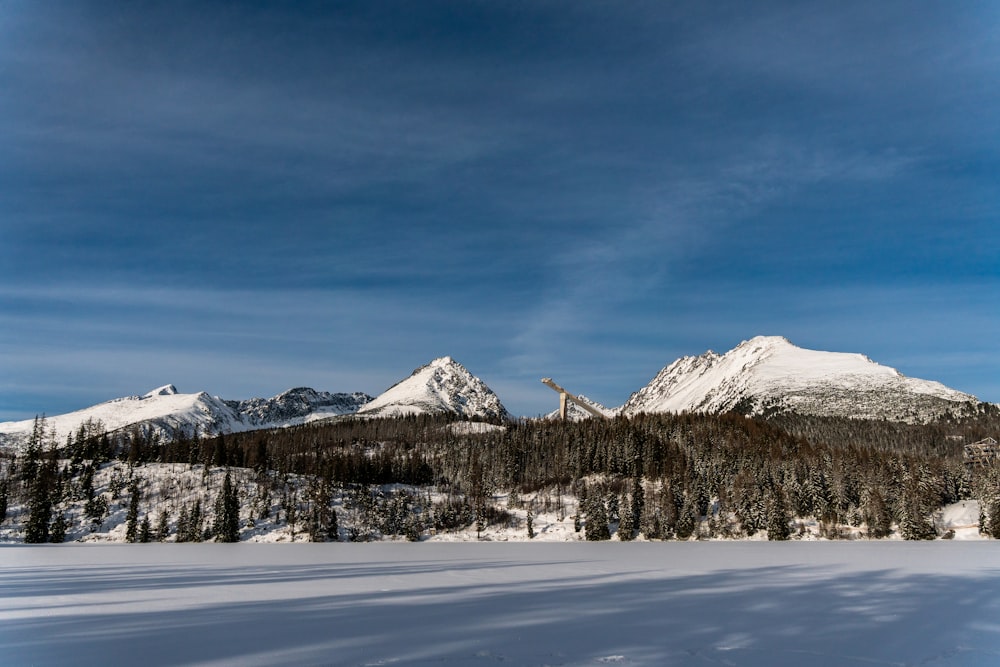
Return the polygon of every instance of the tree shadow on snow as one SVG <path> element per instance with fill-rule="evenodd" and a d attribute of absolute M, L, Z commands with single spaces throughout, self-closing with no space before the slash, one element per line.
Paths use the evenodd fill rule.
<path fill-rule="evenodd" d="M 624 575 L 514 558 L 509 561 L 414 562 L 253 568 L 179 567 L 104 569 L 21 569 L 4 572 L 0 590 L 0 646 L 9 664 L 142 665 L 151 666 L 205 663 L 243 665 L 333 664 L 354 665 L 507 664 L 790 665 L 914 664 L 969 665 L 1000 664 L 1000 574 L 996 571 L 967 575 L 901 573 L 890 568 L 857 571 L 803 565 L 725 569 L 686 576 L 666 569 Z M 222 581 L 261 584 L 259 599 L 232 602 L 208 601 L 162 611 L 154 609 L 164 590 L 193 589 Z M 154 610 L 122 612 L 96 606 L 72 606 L 73 595 L 111 589 L 124 591 L 121 602 L 149 602 Z M 463 571 L 524 566 L 526 577 L 460 576 Z M 282 584 L 308 583 L 308 594 L 281 599 Z M 46 614 L 32 616 L 30 605 L 45 604 Z M 346 579 L 371 580 L 346 591 Z M 403 584 L 397 591 L 379 588 L 388 581 Z"/>

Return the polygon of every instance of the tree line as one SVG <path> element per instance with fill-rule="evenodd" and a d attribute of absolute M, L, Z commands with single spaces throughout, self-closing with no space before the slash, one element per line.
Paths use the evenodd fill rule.
<path fill-rule="evenodd" d="M 572 511 L 579 527 L 589 539 L 620 538 L 687 539 L 693 536 L 747 537 L 765 529 L 772 540 L 790 537 L 800 519 L 813 516 L 826 536 L 836 538 L 853 526 L 874 538 L 887 536 L 894 525 L 908 540 L 937 537 L 932 513 L 945 504 L 976 498 L 985 509 L 981 526 L 1000 535 L 1000 490 L 996 468 L 969 470 L 962 459 L 962 444 L 995 432 L 1000 422 L 995 410 L 985 410 L 982 415 L 923 426 L 883 422 L 783 415 L 765 421 L 738 415 L 660 414 L 587 421 L 519 420 L 478 434 L 452 428 L 455 417 L 419 415 L 392 419 L 345 418 L 292 428 L 203 437 L 191 434 L 166 439 L 152 429 L 137 427 L 109 435 L 96 424 L 84 425 L 63 443 L 51 442 L 40 419 L 23 454 L 5 459 L 0 472 L 0 519 L 13 501 L 26 506 L 25 542 L 57 540 L 66 534 L 58 500 L 69 486 L 86 496 L 88 512 L 101 517 L 106 497 L 87 489 L 95 469 L 114 460 L 137 466 L 150 462 L 251 470 L 274 481 L 296 476 L 313 480 L 307 491 L 295 490 L 301 497 L 281 502 L 297 526 L 301 522 L 316 539 L 337 539 L 335 501 L 370 519 L 371 526 L 353 525 L 351 539 L 377 534 L 419 536 L 430 530 L 448 530 L 511 519 L 492 500 L 497 493 L 511 493 L 509 508 L 524 509 L 517 499 L 545 490 L 576 499 Z M 239 506 L 252 501 L 232 492 L 223 508 L 184 507 L 184 516 L 172 520 L 178 541 L 239 538 Z M 130 487 L 136 510 L 129 505 L 127 539 L 137 541 L 162 536 L 162 519 L 137 518 L 141 495 Z M 436 504 L 420 491 L 380 493 L 375 489 L 392 484 L 445 491 L 450 501 Z M 272 481 L 268 492 L 282 498 L 290 489 Z M 535 506 L 527 505 L 529 535 Z M 212 512 L 211 531 L 201 526 Z"/>

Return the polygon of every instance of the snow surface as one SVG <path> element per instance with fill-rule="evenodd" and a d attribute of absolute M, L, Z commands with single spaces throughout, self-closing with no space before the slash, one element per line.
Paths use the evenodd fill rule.
<path fill-rule="evenodd" d="M 65 414 L 46 417 L 47 436 L 53 432 L 56 443 L 63 444 L 67 436 L 75 433 L 81 424 L 89 420 L 101 422 L 105 430 L 112 432 L 139 423 L 155 421 L 160 428 L 184 428 L 190 431 L 196 425 L 201 433 L 215 433 L 223 429 L 227 432 L 245 429 L 238 415 L 220 399 L 203 392 L 192 394 L 181 394 L 170 384 L 141 395 L 115 399 L 84 409 Z M 0 434 L 23 438 L 31 433 L 34 420 L 0 423 Z"/>
<path fill-rule="evenodd" d="M 860 354 L 805 350 L 778 336 L 758 336 L 721 355 L 709 351 L 699 357 L 682 357 L 663 369 L 648 385 L 632 396 L 622 408 L 624 414 L 667 412 L 725 412 L 748 404 L 753 415 L 770 408 L 794 409 L 804 413 L 865 418 L 887 418 L 908 421 L 923 421 L 959 404 L 980 402 L 975 397 L 949 388 L 937 382 L 908 378 L 892 368 L 878 364 Z"/>
<path fill-rule="evenodd" d="M 732 665 L 741 667 L 875 665 L 979 666 L 1000 664 L 1000 562 L 993 542 L 715 543 L 422 544 L 156 545 L 64 545 L 0 547 L 0 653 L 9 665 L 344 665 Z"/>

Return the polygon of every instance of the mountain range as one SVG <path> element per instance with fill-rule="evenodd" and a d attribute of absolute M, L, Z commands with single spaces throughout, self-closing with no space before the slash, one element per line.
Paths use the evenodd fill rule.
<path fill-rule="evenodd" d="M 799 348 L 781 336 L 757 336 L 720 355 L 710 350 L 698 356 L 685 356 L 664 367 L 646 386 L 632 394 L 622 407 L 610 409 L 580 396 L 608 416 L 665 412 L 742 413 L 755 417 L 787 413 L 924 423 L 947 416 L 973 414 L 982 404 L 977 398 L 932 381 L 909 378 L 860 354 L 815 351 Z M 87 422 L 98 422 L 111 432 L 139 424 L 169 437 L 183 433 L 213 434 L 292 426 L 345 415 L 385 417 L 448 412 L 466 419 L 508 420 L 511 416 L 498 397 L 484 382 L 450 357 L 437 358 L 374 398 L 362 392 L 332 393 L 296 387 L 271 398 L 225 400 L 205 393 L 183 394 L 168 384 L 142 395 L 119 398 L 75 412 L 46 418 L 46 427 L 59 443 Z M 0 423 L 0 444 L 24 442 L 32 432 L 33 420 Z M 589 418 L 588 414 L 571 403 L 568 416 L 573 419 Z"/>

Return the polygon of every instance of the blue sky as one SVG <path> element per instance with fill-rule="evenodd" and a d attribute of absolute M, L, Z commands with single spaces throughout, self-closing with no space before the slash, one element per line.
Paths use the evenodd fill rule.
<path fill-rule="evenodd" d="M 783 335 L 804 348 L 859 352 L 911 374 L 1000 402 L 1000 5 L 994 2 L 663 2 L 57 3 L 14 0 L 0 9 L 0 421 L 59 413 L 169 383 L 230 398 L 272 395 L 294 386 L 376 394 L 432 358 L 450 354 L 487 382 L 515 414 L 534 415 L 556 408 L 557 398 L 537 380 L 544 376 L 614 407 L 678 356 L 726 350 L 757 334 Z"/>

